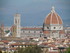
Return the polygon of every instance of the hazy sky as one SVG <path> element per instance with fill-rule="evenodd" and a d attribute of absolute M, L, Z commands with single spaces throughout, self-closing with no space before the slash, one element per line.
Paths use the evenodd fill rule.
<path fill-rule="evenodd" d="M 66 25 L 70 25 L 70 0 L 0 0 L 0 23 L 4 23 L 5 26 L 12 26 L 13 24 L 14 14 L 19 13 L 21 14 L 21 25 L 24 26 L 39 26 L 43 25 L 44 20 L 48 13 L 50 13 L 52 5 L 53 6 L 54 6 L 56 11 L 61 17 L 65 25 L 68 24 Z"/>

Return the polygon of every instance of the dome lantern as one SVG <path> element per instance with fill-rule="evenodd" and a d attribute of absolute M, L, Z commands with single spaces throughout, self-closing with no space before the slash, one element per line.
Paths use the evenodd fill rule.
<path fill-rule="evenodd" d="M 51 11 L 52 13 L 55 12 L 55 8 L 56 7 L 52 6 L 52 10 Z"/>

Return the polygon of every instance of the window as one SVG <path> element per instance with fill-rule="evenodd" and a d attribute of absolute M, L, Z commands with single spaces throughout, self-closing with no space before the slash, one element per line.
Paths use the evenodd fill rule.
<path fill-rule="evenodd" d="M 53 28 L 56 29 L 56 27 Z"/>
<path fill-rule="evenodd" d="M 30 31 L 30 33 L 34 33 L 34 31 Z"/>
<path fill-rule="evenodd" d="M 25 33 L 25 31 L 22 32 Z"/>
<path fill-rule="evenodd" d="M 36 33 L 40 33 L 40 31 L 36 31 Z"/>
<path fill-rule="evenodd" d="M 25 31 L 25 33 L 28 33 L 28 31 Z"/>
<path fill-rule="evenodd" d="M 58 28 L 61 29 L 61 27 Z"/>
<path fill-rule="evenodd" d="M 30 34 L 30 31 L 29 32 Z"/>
<path fill-rule="evenodd" d="M 36 31 L 33 32 L 36 33 Z"/>
<path fill-rule="evenodd" d="M 17 25 L 17 20 L 15 18 L 15 22 Z"/>
<path fill-rule="evenodd" d="M 49 29 L 49 27 L 46 28 Z"/>

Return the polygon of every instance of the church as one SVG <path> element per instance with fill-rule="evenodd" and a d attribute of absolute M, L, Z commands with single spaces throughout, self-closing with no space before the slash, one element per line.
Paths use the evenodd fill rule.
<path fill-rule="evenodd" d="M 11 36 L 14 37 L 41 37 L 54 38 L 63 38 L 65 34 L 64 33 L 63 26 L 63 22 L 61 18 L 56 12 L 54 7 L 52 7 L 51 12 L 48 14 L 44 20 L 43 26 L 41 27 L 21 27 L 20 24 L 21 21 L 20 16 L 22 15 L 18 14 L 15 14 L 14 17 L 14 25 L 10 28 Z"/>

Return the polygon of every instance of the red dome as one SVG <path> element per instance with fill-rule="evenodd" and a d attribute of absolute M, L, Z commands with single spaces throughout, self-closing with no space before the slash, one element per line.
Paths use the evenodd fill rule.
<path fill-rule="evenodd" d="M 46 18 L 44 23 L 47 24 L 62 24 L 62 20 L 61 19 L 59 15 L 58 17 L 58 15 L 55 11 L 53 6 L 52 9 L 51 14 L 50 12 Z"/>

